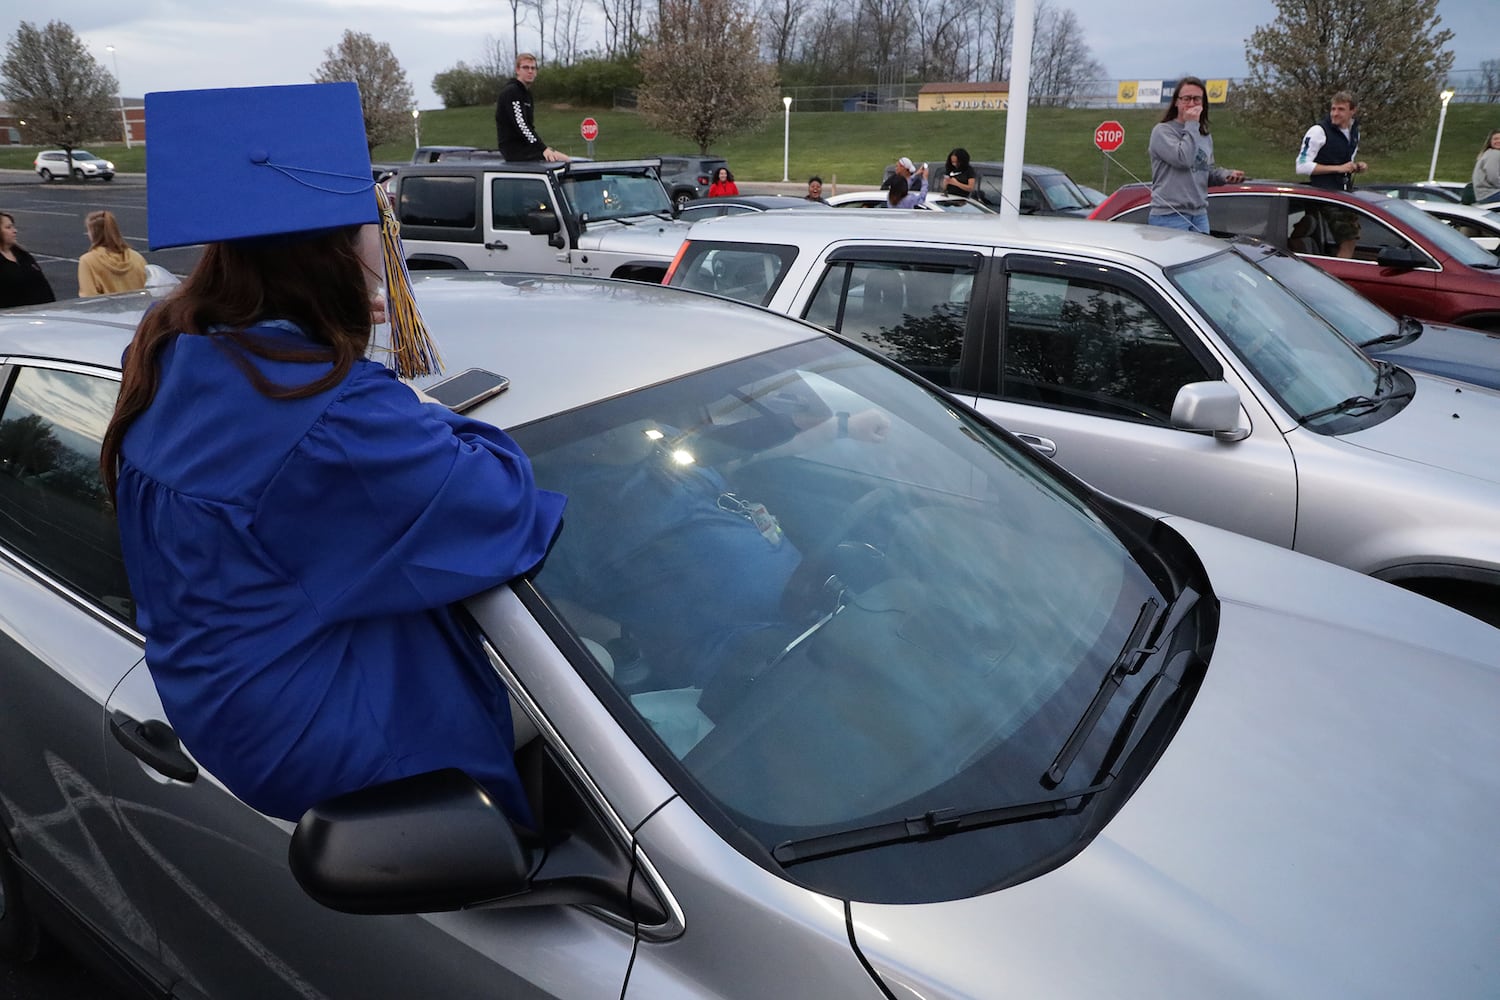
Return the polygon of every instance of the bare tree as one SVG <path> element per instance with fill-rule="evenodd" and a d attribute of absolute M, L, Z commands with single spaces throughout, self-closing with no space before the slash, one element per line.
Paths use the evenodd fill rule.
<path fill-rule="evenodd" d="M 376 41 L 368 34 L 346 30 L 338 45 L 325 50 L 325 60 L 312 77 L 317 82 L 333 82 L 352 81 L 358 85 L 368 145 L 371 150 L 401 134 L 410 123 L 410 114 L 415 106 L 414 92 L 389 44 Z"/>
<path fill-rule="evenodd" d="M 758 14 L 762 29 L 764 43 L 772 54 L 779 70 L 793 55 L 799 25 L 808 14 L 809 0 L 763 0 Z"/>
<path fill-rule="evenodd" d="M 910 36 L 916 40 L 916 75 L 922 81 L 952 81 L 967 76 L 967 67 L 960 69 L 963 62 L 961 55 L 964 39 L 964 16 L 969 6 L 962 0 L 909 0 L 910 21 Z"/>
<path fill-rule="evenodd" d="M 523 10 L 529 11 L 532 5 L 525 0 L 506 0 L 511 10 L 512 16 L 512 41 L 511 50 L 513 54 L 517 54 L 521 51 L 519 45 L 519 28 L 524 17 Z"/>
<path fill-rule="evenodd" d="M 1046 0 L 1039 0 L 1035 10 L 1035 24 L 1032 48 L 1031 103 L 1041 105 L 1065 106 L 1073 103 L 1077 92 L 1090 81 L 1104 75 L 1104 69 L 1094 58 L 1084 38 L 1084 31 L 1075 13 L 1070 9 L 1057 9 Z"/>
<path fill-rule="evenodd" d="M 556 61 L 562 65 L 571 65 L 579 60 L 582 51 L 581 38 L 586 25 L 585 10 L 585 0 L 551 0 L 551 30 Z M 539 7 L 548 0 L 538 0 Z"/>
<path fill-rule="evenodd" d="M 768 118 L 775 103 L 775 69 L 759 59 L 756 24 L 736 0 L 660 0 L 656 37 L 642 51 L 639 63 L 644 81 L 638 91 L 638 108 L 643 118 L 652 126 L 697 143 L 700 152 L 706 154 L 717 139 L 757 129 Z"/>
<path fill-rule="evenodd" d="M 1478 96 L 1491 103 L 1500 101 L 1500 59 L 1483 60 L 1472 85 Z"/>
<path fill-rule="evenodd" d="M 1273 0 L 1278 12 L 1275 22 L 1256 28 L 1245 47 L 1249 73 L 1244 86 L 1237 89 L 1244 102 L 1247 122 L 1267 139 L 1278 141 L 1291 148 L 1307 127 L 1324 116 L 1330 96 L 1343 89 L 1352 92 L 1358 101 L 1363 147 L 1376 151 L 1402 149 L 1432 128 L 1439 109 L 1437 96 L 1452 66 L 1453 54 L 1444 50 L 1454 33 L 1439 29 L 1438 0 Z"/>
<path fill-rule="evenodd" d="M 643 36 L 645 32 L 643 0 L 598 0 L 605 19 L 605 51 L 607 56 L 621 56 L 632 57 L 639 54 Z"/>
<path fill-rule="evenodd" d="M 71 167 L 71 152 L 87 141 L 120 132 L 115 100 L 118 83 L 99 61 L 90 54 L 70 26 L 57 20 L 40 29 L 24 20 L 7 44 L 5 59 L 0 64 L 0 90 L 12 104 L 12 114 L 26 122 L 29 134 L 43 144 L 59 146 L 68 154 Z"/>

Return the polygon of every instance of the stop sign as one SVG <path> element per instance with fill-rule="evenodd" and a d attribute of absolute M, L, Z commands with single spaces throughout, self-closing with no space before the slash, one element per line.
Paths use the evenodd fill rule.
<path fill-rule="evenodd" d="M 1123 144 L 1124 134 L 1122 125 L 1118 121 L 1111 120 L 1104 122 L 1096 128 L 1094 135 L 1094 142 L 1100 150 L 1107 153 L 1117 151 Z"/>
<path fill-rule="evenodd" d="M 582 138 L 587 141 L 592 141 L 596 139 L 599 131 L 599 126 L 595 119 L 591 118 L 585 118 L 581 124 L 580 133 Z"/>

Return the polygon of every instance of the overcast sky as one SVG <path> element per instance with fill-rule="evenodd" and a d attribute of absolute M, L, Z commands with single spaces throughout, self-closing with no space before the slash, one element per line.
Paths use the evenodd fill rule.
<path fill-rule="evenodd" d="M 462 60 L 472 63 L 482 58 L 485 36 L 510 39 L 509 4 L 503 0 L 403 0 L 255 0 L 232 3 L 213 0 L 57 0 L 55 7 L 5 0 L 0 29 L 9 41 L 23 17 L 39 26 L 52 18 L 69 23 L 108 68 L 118 73 L 124 95 L 139 97 L 152 90 L 305 83 L 347 27 L 390 44 L 407 74 L 422 109 L 441 107 L 430 85 L 434 75 Z M 1247 0 L 1218 4 L 1197 0 L 1158 0 L 1138 5 L 1112 0 L 1052 0 L 1078 13 L 1091 49 L 1112 79 L 1174 78 L 1184 72 L 1210 78 L 1244 75 L 1244 41 L 1252 30 L 1275 19 L 1272 0 Z M 1499 0 L 1439 0 L 1443 26 L 1454 30 L 1455 71 L 1477 69 L 1481 60 L 1500 57 Z M 589 13 L 596 38 L 603 18 L 594 5 Z M 535 45 L 535 34 L 522 27 L 521 48 Z"/>

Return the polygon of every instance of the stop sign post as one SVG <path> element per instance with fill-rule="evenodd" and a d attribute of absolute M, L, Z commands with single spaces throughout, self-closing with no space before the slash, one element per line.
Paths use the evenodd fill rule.
<path fill-rule="evenodd" d="M 1118 121 L 1110 120 L 1102 123 L 1096 128 L 1094 135 L 1094 141 L 1097 147 L 1104 153 L 1113 153 L 1122 147 L 1124 139 L 1123 126 Z"/>
<path fill-rule="evenodd" d="M 599 127 L 597 121 L 590 117 L 584 119 L 581 123 L 580 132 L 581 136 L 588 144 L 588 151 L 587 155 L 591 158 L 593 157 L 593 142 L 597 138 L 599 131 Z"/>

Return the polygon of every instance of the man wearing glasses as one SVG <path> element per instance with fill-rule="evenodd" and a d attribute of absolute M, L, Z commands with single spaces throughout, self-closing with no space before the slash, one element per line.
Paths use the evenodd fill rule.
<path fill-rule="evenodd" d="M 1326 189 L 1346 191 L 1353 188 L 1353 175 L 1367 170 L 1367 163 L 1355 160 L 1359 144 L 1358 122 L 1354 116 L 1357 106 L 1352 95 L 1346 91 L 1340 91 L 1331 98 L 1329 112 L 1321 122 L 1310 127 L 1305 134 L 1295 164 L 1296 174 L 1307 178 L 1310 185 Z"/>
<path fill-rule="evenodd" d="M 521 53 L 515 61 L 516 75 L 501 90 L 496 107 L 497 147 L 507 161 L 564 161 L 571 158 L 547 146 L 540 138 L 535 129 L 533 103 L 530 91 L 537 74 L 537 58 L 529 53 Z"/>
<path fill-rule="evenodd" d="M 1151 196 L 1148 224 L 1187 231 L 1209 233 L 1207 191 L 1210 184 L 1238 183 L 1244 179 L 1243 171 L 1222 168 L 1215 164 L 1205 86 L 1200 78 L 1188 76 L 1177 82 L 1174 98 L 1151 133 L 1148 147 L 1152 169 Z"/>

